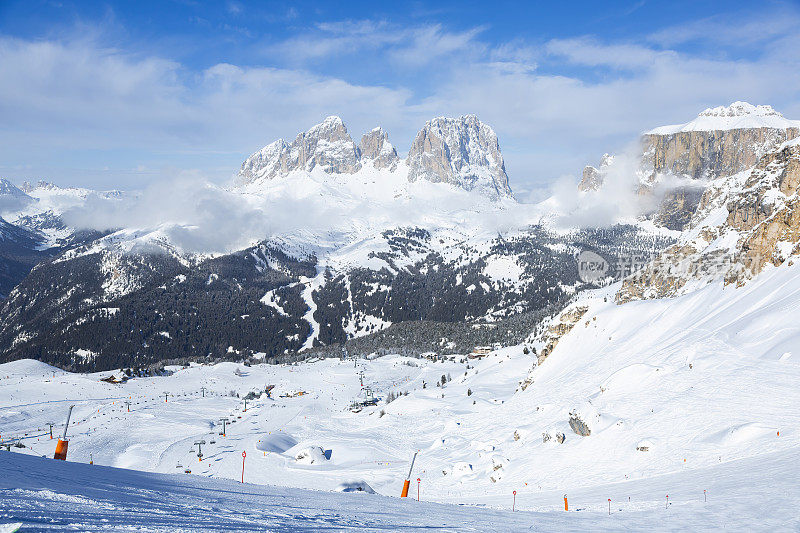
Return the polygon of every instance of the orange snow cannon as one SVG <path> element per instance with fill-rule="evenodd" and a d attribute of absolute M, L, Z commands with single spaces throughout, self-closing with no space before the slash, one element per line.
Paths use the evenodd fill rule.
<path fill-rule="evenodd" d="M 58 439 L 57 445 L 55 450 L 54 459 L 59 460 L 65 461 L 67 456 L 68 444 L 67 440 Z"/>
<path fill-rule="evenodd" d="M 411 475 L 416 457 L 418 453 L 416 451 L 412 459 L 408 475 L 404 481 L 403 488 L 401 494 L 401 498 L 406 498 L 408 495 L 410 484 Z"/>
<path fill-rule="evenodd" d="M 61 460 L 65 461 L 67 456 L 68 445 L 67 434 L 68 427 L 71 415 L 74 405 L 69 407 L 67 419 L 65 425 L 63 436 L 58 440 L 56 448 L 54 455 L 54 460 Z"/>

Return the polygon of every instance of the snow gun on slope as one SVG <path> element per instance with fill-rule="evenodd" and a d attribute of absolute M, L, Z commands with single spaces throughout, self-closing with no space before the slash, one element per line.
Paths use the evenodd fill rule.
<path fill-rule="evenodd" d="M 403 488 L 401 494 L 401 498 L 406 498 L 408 495 L 410 484 L 411 475 L 416 457 L 418 453 L 416 451 L 412 459 L 408 475 L 404 481 Z"/>
<path fill-rule="evenodd" d="M 64 430 L 62 438 L 58 440 L 54 456 L 54 459 L 61 460 L 66 460 L 68 447 L 67 432 L 71 415 L 74 405 L 71 405 L 69 408 Z"/>

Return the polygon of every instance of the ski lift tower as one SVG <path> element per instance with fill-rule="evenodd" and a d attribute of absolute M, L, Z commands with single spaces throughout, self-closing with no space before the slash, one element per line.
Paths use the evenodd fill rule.
<path fill-rule="evenodd" d="M 198 448 L 197 457 L 198 455 L 198 461 L 202 461 L 202 457 L 203 457 L 201 446 L 207 443 L 206 442 L 205 440 L 198 440 L 200 441 L 195 441 L 194 443 Z"/>
<path fill-rule="evenodd" d="M 52 439 L 53 439 L 53 428 L 55 424 L 56 423 L 51 422 L 47 422 L 46 425 L 49 426 L 49 438 Z"/>

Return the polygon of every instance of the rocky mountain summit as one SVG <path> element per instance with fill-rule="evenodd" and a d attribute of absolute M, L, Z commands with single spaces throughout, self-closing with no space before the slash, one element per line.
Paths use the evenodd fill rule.
<path fill-rule="evenodd" d="M 253 182 L 259 179 L 270 179 L 282 176 L 296 170 L 303 170 L 309 172 L 318 167 L 327 173 L 351 174 L 356 172 L 361 168 L 360 151 L 350 136 L 340 117 L 330 116 L 321 123 L 302 133 L 298 134 L 294 141 L 290 144 L 282 139 L 275 141 L 249 157 L 242 165 L 238 177 L 239 183 L 244 184 Z"/>
<path fill-rule="evenodd" d="M 338 175 L 356 175 L 368 161 L 374 169 L 406 173 L 408 181 L 425 180 L 436 183 L 446 183 L 469 191 L 476 190 L 493 198 L 512 196 L 496 133 L 474 115 L 467 115 L 457 118 L 437 118 L 427 122 L 415 138 L 403 167 L 395 147 L 388 141 L 388 134 L 379 127 L 363 135 L 357 147 L 340 118 L 332 116 L 304 133 L 300 133 L 292 143 L 279 139 L 250 156 L 242 165 L 236 182 L 241 186 L 282 177 L 296 171 L 309 172 L 318 168 L 327 174 Z"/>
<path fill-rule="evenodd" d="M 389 169 L 391 172 L 395 170 L 399 161 L 399 157 L 395 148 L 388 140 L 388 135 L 381 127 L 376 127 L 371 131 L 363 135 L 359 147 L 361 157 L 366 160 L 371 160 L 375 169 Z"/>
<path fill-rule="evenodd" d="M 511 191 L 496 134 L 489 126 L 479 121 L 475 115 L 466 115 L 457 119 L 437 118 L 426 123 L 413 142 L 407 158 L 409 169 L 409 180 L 426 179 L 433 182 L 442 182 L 449 183 L 468 190 L 478 189 L 492 196 L 511 196 Z"/>

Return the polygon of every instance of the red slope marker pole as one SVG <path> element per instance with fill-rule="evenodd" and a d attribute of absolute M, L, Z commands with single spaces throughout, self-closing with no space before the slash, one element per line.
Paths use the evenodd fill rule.
<path fill-rule="evenodd" d="M 669 497 L 667 493 L 666 498 L 665 510 L 666 509 L 668 509 L 669 501 Z"/>
<path fill-rule="evenodd" d="M 246 453 L 244 450 L 242 453 L 243 460 L 242 475 L 242 484 L 244 481 L 244 473 L 245 463 Z"/>
<path fill-rule="evenodd" d="M 512 510 L 512 512 L 515 511 L 515 500 L 517 491 L 515 489 L 513 492 Z"/>
<path fill-rule="evenodd" d="M 608 513 L 610 517 L 611 511 L 611 500 L 609 497 L 608 502 Z"/>
<path fill-rule="evenodd" d="M 417 478 L 418 486 L 418 503 L 420 500 L 420 486 L 421 478 Z"/>

